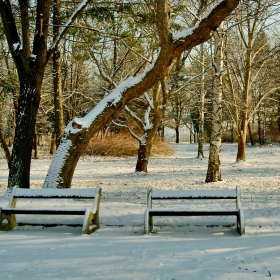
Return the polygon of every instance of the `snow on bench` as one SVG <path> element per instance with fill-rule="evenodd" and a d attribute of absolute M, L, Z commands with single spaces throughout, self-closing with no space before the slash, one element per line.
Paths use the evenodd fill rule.
<path fill-rule="evenodd" d="M 145 212 L 145 216 L 144 227 L 145 234 L 149 234 L 153 229 L 153 217 L 156 216 L 232 216 L 232 215 L 237 217 L 237 230 L 240 235 L 245 234 L 245 221 L 243 211 L 241 207 L 240 192 L 240 188 L 236 186 L 236 190 L 176 190 L 178 191 L 168 190 L 165 191 L 161 190 L 156 190 L 150 189 L 148 193 L 147 202 L 147 208 Z M 169 209 L 165 208 L 152 208 L 152 200 L 193 200 L 214 200 L 218 199 L 223 200 L 236 200 L 236 209 L 228 209 L 216 210 L 212 209 L 202 210 L 193 210 L 177 208 L 173 208 Z"/>
<path fill-rule="evenodd" d="M 90 234 L 98 229 L 99 229 L 99 208 L 101 192 L 101 188 L 100 187 L 85 189 L 69 189 L 71 188 L 64 189 L 21 189 L 15 186 L 12 191 L 9 203 L 7 207 L 0 207 L 0 230 L 2 231 L 11 230 L 15 228 L 17 224 L 15 214 L 52 215 L 84 215 L 82 231 L 83 234 Z M 17 199 L 64 199 L 87 200 L 94 200 L 93 205 L 91 208 L 82 207 L 70 208 L 63 206 L 63 208 L 46 206 L 35 207 L 16 207 Z"/>

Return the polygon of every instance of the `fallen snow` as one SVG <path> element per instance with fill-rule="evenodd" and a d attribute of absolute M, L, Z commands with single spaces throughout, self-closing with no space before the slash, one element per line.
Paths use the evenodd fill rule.
<path fill-rule="evenodd" d="M 222 144 L 222 182 L 204 183 L 207 169 L 207 160 L 197 160 L 197 144 L 175 144 L 176 156 L 164 158 L 151 158 L 148 168 L 149 174 L 134 173 L 136 158 L 122 158 L 82 157 L 74 174 L 72 188 L 80 188 L 102 186 L 102 195 L 100 209 L 100 218 L 101 228 L 91 235 L 81 235 L 82 227 L 71 227 L 65 226 L 49 227 L 25 225 L 18 226 L 14 231 L 0 232 L 0 257 L 1 279 L 142 279 L 265 279 L 269 277 L 280 280 L 280 172 L 279 165 L 280 146 L 247 147 L 247 163 L 235 163 L 237 145 L 233 144 Z M 150 187 L 162 190 L 223 190 L 234 190 L 238 185 L 241 189 L 241 200 L 245 215 L 246 234 L 240 237 L 235 229 L 235 217 L 156 217 L 154 232 L 148 236 L 143 234 L 147 192 Z M 31 174 L 32 188 L 41 188 L 51 160 L 46 157 L 32 162 Z M 56 223 L 65 222 L 64 218 L 53 217 L 27 216 L 18 216 L 18 223 L 52 222 Z M 0 191 L 4 195 L 8 172 L 6 162 L 0 159 Z M 187 201 L 188 208 L 218 208 L 219 200 L 212 203 Z M 70 217 L 67 222 L 71 223 L 82 222 L 82 217 Z M 170 207 L 170 204 L 161 201 L 160 207 Z M 63 205 L 71 207 L 68 201 L 63 201 Z M 0 206 L 7 202 L 1 197 Z M 205 145 L 205 154 L 208 154 L 208 145 Z M 176 207 L 184 202 L 179 200 Z"/>

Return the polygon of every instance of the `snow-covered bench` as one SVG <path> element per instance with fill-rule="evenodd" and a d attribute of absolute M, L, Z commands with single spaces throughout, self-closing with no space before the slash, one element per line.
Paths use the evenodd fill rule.
<path fill-rule="evenodd" d="M 84 189 L 69 189 L 71 188 L 63 189 L 22 189 L 15 186 L 12 191 L 8 206 L 0 208 L 0 230 L 3 231 L 11 230 L 15 228 L 17 224 L 16 218 L 16 214 L 49 215 L 84 215 L 82 234 L 90 234 L 98 229 L 99 229 L 99 208 L 101 192 L 101 188 L 100 187 Z M 68 199 L 66 200 L 74 199 L 70 203 L 75 205 L 74 201 L 85 200 L 94 200 L 93 206 L 89 208 L 78 206 L 79 207 L 68 208 L 68 206 L 62 205 L 64 206 L 59 208 L 52 205 L 56 203 L 49 203 L 45 206 L 41 202 L 38 208 L 34 207 L 30 202 L 27 207 L 16 207 L 17 199 L 25 199 L 39 201 L 36 199 L 44 199 L 40 201 L 42 202 L 48 199 Z"/>
<path fill-rule="evenodd" d="M 168 190 L 156 190 L 150 189 L 148 193 L 147 202 L 147 208 L 145 212 L 144 228 L 145 234 L 149 234 L 153 229 L 153 217 L 156 216 L 232 216 L 232 215 L 237 217 L 237 230 L 240 235 L 245 234 L 245 221 L 243 211 L 241 207 L 240 192 L 240 188 L 236 186 L 236 190 L 180 190 L 176 191 Z M 152 201 L 155 200 L 217 200 L 217 199 L 221 200 L 226 199 L 226 200 L 231 199 L 236 200 L 236 209 L 224 209 L 220 210 L 214 209 L 204 210 L 193 210 L 177 208 L 165 209 L 167 208 L 152 208 Z"/>

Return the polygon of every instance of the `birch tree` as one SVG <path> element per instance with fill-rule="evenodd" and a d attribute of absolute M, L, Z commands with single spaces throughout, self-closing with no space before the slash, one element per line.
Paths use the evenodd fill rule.
<path fill-rule="evenodd" d="M 200 99 L 198 108 L 199 110 L 199 118 L 198 122 L 199 126 L 198 135 L 198 153 L 197 158 L 203 159 L 204 157 L 204 151 L 203 147 L 204 141 L 204 124 L 205 104 L 205 90 L 204 83 L 205 77 L 204 73 L 205 69 L 205 63 L 204 44 L 203 42 L 200 46 L 200 58 L 201 74 L 202 72 L 200 79 Z"/>
<path fill-rule="evenodd" d="M 223 180 L 222 179 L 221 175 L 220 162 L 221 141 L 222 137 L 222 92 L 223 60 L 223 49 L 224 39 L 223 22 L 218 29 L 213 32 L 214 42 L 214 59 L 213 63 L 214 73 L 212 95 L 212 101 L 211 124 L 211 137 L 210 142 L 209 153 L 208 168 L 206 178 L 206 182 L 214 182 Z"/>
<path fill-rule="evenodd" d="M 71 182 L 75 168 L 80 156 L 84 151 L 91 137 L 103 127 L 119 115 L 129 101 L 141 95 L 150 89 L 158 82 L 164 79 L 168 73 L 169 69 L 172 64 L 182 52 L 204 42 L 210 38 L 211 32 L 217 28 L 221 23 L 237 6 L 239 2 L 238 0 L 222 0 L 217 3 L 194 26 L 172 34 L 170 27 L 170 11 L 167 0 L 158 0 L 156 4 L 156 26 L 161 47 L 156 60 L 149 68 L 136 77 L 130 77 L 122 83 L 117 86 L 110 94 L 105 97 L 83 118 L 75 118 L 67 125 L 61 142 L 50 167 L 45 181 L 43 187 L 46 188 L 67 188 L 71 187 Z"/>

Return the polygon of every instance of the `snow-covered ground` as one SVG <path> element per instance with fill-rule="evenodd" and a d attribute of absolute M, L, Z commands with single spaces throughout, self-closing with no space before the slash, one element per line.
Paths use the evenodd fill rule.
<path fill-rule="evenodd" d="M 81 235 L 81 227 L 71 227 L 65 226 L 49 227 L 25 225 L 18 226 L 14 231 L 0 232 L 0 279 L 139 279 L 265 279 L 269 277 L 280 280 L 280 146 L 247 147 L 247 163 L 235 163 L 237 146 L 233 144 L 223 144 L 222 153 L 222 182 L 205 184 L 207 161 L 196 159 L 197 144 L 183 144 L 174 145 L 176 154 L 172 157 L 150 158 L 149 174 L 135 174 L 134 170 L 136 162 L 136 158 L 117 158 L 83 157 L 79 162 L 72 183 L 73 188 L 103 187 L 100 209 L 100 217 L 101 229 L 90 235 Z M 239 185 L 242 192 L 242 204 L 245 214 L 246 234 L 240 237 L 235 229 L 236 223 L 234 217 L 164 217 L 156 217 L 154 232 L 148 236 L 143 234 L 147 191 L 150 186 L 156 189 L 234 189 Z M 40 188 L 51 160 L 46 157 L 32 161 L 31 180 L 32 188 Z M 40 221 L 40 216 L 18 216 L 18 223 L 51 222 L 57 223 L 64 222 L 56 217 L 45 217 Z M 7 181 L 8 170 L 5 160 L 0 159 L 0 194 L 4 194 Z M 185 202 L 181 201 L 181 206 L 185 203 L 191 208 L 220 207 L 217 202 Z M 82 218 L 69 217 L 68 222 L 82 222 Z M 7 204 L 2 196 L 0 206 Z M 205 155 L 208 156 L 208 145 L 205 145 Z M 165 207 L 168 203 L 161 202 L 160 207 Z M 222 204 L 223 208 L 231 205 Z"/>

